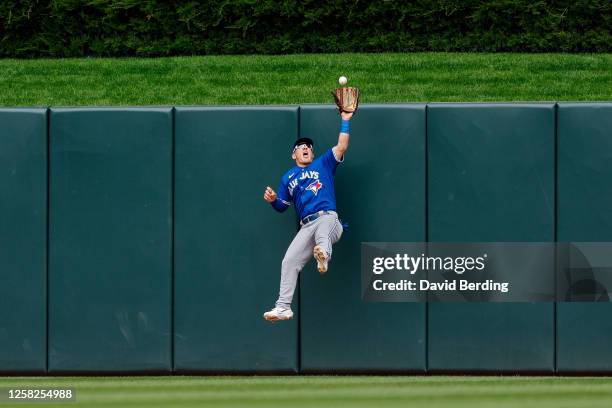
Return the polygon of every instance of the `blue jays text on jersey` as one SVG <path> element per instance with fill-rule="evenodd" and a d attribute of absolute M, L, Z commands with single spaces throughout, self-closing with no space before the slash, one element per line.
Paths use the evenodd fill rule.
<path fill-rule="evenodd" d="M 296 166 L 291 169 L 284 174 L 281 179 L 277 194 L 277 200 L 271 204 L 278 212 L 284 212 L 293 201 L 296 211 L 300 219 L 320 211 L 336 211 L 336 203 L 334 185 L 334 177 L 337 166 L 340 162 L 335 157 L 332 149 L 329 149 L 321 156 L 317 158 L 308 166 L 303 168 Z"/>

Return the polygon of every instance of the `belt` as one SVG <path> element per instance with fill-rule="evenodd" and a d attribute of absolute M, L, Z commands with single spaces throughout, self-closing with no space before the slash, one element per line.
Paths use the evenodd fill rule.
<path fill-rule="evenodd" d="M 338 214 L 334 211 L 318 211 L 317 213 L 311 214 L 303 218 L 300 222 L 300 226 L 303 226 L 317 219 L 323 215 L 331 214 L 336 215 Z"/>

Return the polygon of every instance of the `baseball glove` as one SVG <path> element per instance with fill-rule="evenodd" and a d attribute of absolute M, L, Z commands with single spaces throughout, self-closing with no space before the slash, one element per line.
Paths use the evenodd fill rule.
<path fill-rule="evenodd" d="M 345 87 L 341 88 L 338 88 L 331 92 L 340 113 L 344 112 L 351 113 L 355 113 L 358 107 L 360 92 L 358 88 L 352 87 Z"/>

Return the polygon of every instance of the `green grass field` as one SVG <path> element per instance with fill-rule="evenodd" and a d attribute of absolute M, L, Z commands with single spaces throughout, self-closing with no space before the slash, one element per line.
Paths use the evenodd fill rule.
<path fill-rule="evenodd" d="M 326 407 L 426 407 L 430 408 L 463 407 L 513 407 L 563 408 L 604 407 L 612 404 L 612 378 L 598 377 L 456 377 L 434 376 L 355 376 L 213 377 L 174 376 L 170 377 L 110 377 L 0 378 L 0 387 L 73 387 L 76 391 L 76 402 L 62 405 L 80 407 L 156 407 L 169 406 L 177 408 L 206 407 L 239 407 L 252 406 L 273 408 Z M 0 406 L 23 406 L 32 404 L 0 402 Z"/>
<path fill-rule="evenodd" d="M 349 84 L 363 89 L 363 103 L 462 101 L 612 101 L 612 54 L 521 54 L 415 53 L 411 54 L 368 54 L 184 57 L 149 59 L 130 59 L 0 60 L 0 106 L 152 105 L 206 105 L 331 103 L 330 90 L 336 86 L 336 79 L 342 74 L 349 76 Z"/>

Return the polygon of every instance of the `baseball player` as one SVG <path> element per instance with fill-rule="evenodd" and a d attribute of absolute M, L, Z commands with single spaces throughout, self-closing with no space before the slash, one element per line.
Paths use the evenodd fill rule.
<path fill-rule="evenodd" d="M 341 112 L 342 121 L 337 145 L 315 159 L 313 141 L 308 138 L 300 138 L 294 144 L 291 158 L 297 164 L 282 176 L 277 194 L 269 185 L 265 190 L 264 198 L 277 212 L 283 212 L 293 203 L 300 221 L 300 229 L 288 248 L 282 262 L 279 296 L 274 308 L 262 316 L 269 321 L 288 320 L 293 318 L 291 304 L 299 273 L 312 255 L 316 259 L 318 271 L 323 274 L 327 271 L 332 252 L 332 245 L 340 239 L 344 228 L 338 218 L 334 188 L 334 177 L 337 166 L 342 162 L 349 143 L 349 123 L 353 113 Z"/>

